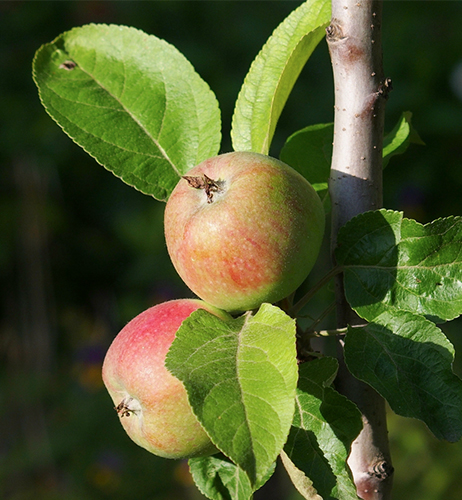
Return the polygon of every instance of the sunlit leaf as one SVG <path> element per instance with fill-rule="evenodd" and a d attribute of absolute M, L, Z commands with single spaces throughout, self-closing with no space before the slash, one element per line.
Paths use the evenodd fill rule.
<path fill-rule="evenodd" d="M 237 465 L 246 472 L 253 487 L 260 482 L 276 459 L 282 448 L 289 432 L 294 410 L 294 400 L 298 374 L 297 370 L 295 340 L 295 321 L 278 308 L 264 303 L 256 314 L 248 313 L 227 323 L 203 310 L 195 311 L 181 326 L 167 356 L 166 365 L 171 372 L 184 383 L 194 412 L 216 446 Z"/>
<path fill-rule="evenodd" d="M 122 26 L 92 24 L 63 33 L 52 42 L 44 45 L 37 51 L 33 65 L 34 78 L 39 90 L 42 103 L 49 114 L 73 140 L 105 167 L 133 187 L 160 200 L 166 200 L 182 174 L 205 159 L 217 154 L 221 138 L 219 108 L 214 94 L 194 70 L 188 60 L 175 48 L 164 41 L 136 29 Z"/>
<path fill-rule="evenodd" d="M 331 15 L 331 0 L 307 0 L 287 17 L 275 30 L 253 62 L 243 84 L 236 103 L 231 132 L 234 151 L 252 151 L 268 155 L 270 146 L 278 120 L 293 87 L 301 71 L 317 45 L 325 36 L 325 28 L 329 23 Z"/>

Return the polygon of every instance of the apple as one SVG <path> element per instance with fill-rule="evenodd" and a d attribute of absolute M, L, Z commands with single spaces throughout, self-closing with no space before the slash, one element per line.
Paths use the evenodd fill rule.
<path fill-rule="evenodd" d="M 318 256 L 324 232 L 325 216 L 321 200 L 312 186 L 303 176 L 286 164 L 274 158 L 251 152 L 233 152 L 211 158 L 194 167 L 182 178 L 174 189 L 166 205 L 164 220 L 167 249 L 174 266 L 186 285 L 199 297 L 208 303 L 232 313 L 236 313 L 257 308 L 264 302 L 274 303 L 288 296 L 300 286 L 311 270 Z"/>
<path fill-rule="evenodd" d="M 188 401 L 187 393 L 181 381 L 174 377 L 164 365 L 166 355 L 180 325 L 193 311 L 202 308 L 224 319 L 229 318 L 228 314 L 196 299 L 181 299 L 165 302 L 150 308 L 138 315 L 123 328 L 113 341 L 105 357 L 102 370 L 103 381 L 113 401 L 123 427 L 129 436 L 135 443 L 156 455 L 167 458 L 183 458 L 208 455 L 218 452 L 194 415 Z"/>

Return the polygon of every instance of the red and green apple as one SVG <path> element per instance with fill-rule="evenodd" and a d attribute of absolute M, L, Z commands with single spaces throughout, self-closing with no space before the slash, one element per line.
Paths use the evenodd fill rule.
<path fill-rule="evenodd" d="M 234 313 L 257 308 L 264 302 L 274 303 L 293 293 L 306 278 L 316 261 L 323 237 L 325 217 L 321 200 L 309 182 L 290 166 L 274 158 L 252 152 L 232 152 L 208 159 L 190 170 L 178 183 L 167 202 L 164 218 L 167 249 L 174 266 L 186 285 L 201 299 L 221 309 Z"/>
<path fill-rule="evenodd" d="M 228 314 L 198 300 L 192 299 L 171 300 L 152 307 L 137 316 L 124 327 L 113 341 L 104 359 L 102 374 L 104 383 L 113 401 L 123 427 L 129 436 L 135 443 L 156 455 L 167 458 L 186 458 L 207 455 L 218 452 L 194 415 L 188 401 L 187 393 L 182 383 L 169 372 L 164 365 L 166 355 L 180 325 L 193 311 L 202 308 L 224 319 L 229 318 Z"/>

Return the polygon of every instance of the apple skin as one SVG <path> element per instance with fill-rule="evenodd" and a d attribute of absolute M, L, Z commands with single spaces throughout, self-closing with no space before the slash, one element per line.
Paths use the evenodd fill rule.
<path fill-rule="evenodd" d="M 184 178 L 179 181 L 167 202 L 164 217 L 165 235 L 168 252 L 175 268 L 187 286 L 201 299 L 221 309 L 234 313 L 255 309 L 265 302 L 274 303 L 288 296 L 300 286 L 311 270 L 319 253 L 324 231 L 325 216 L 321 200 L 314 189 L 304 177 L 283 162 L 264 155 L 248 152 L 232 152 L 208 159 L 189 171 L 187 177 L 201 179 L 205 175 L 219 187 L 207 195 L 206 189 L 195 188 Z"/>
<path fill-rule="evenodd" d="M 218 452 L 194 415 L 188 401 L 187 393 L 182 383 L 169 372 L 164 365 L 166 355 L 182 322 L 195 310 L 202 308 L 224 319 L 230 318 L 228 314 L 196 299 L 181 299 L 165 302 L 150 308 L 138 315 L 123 328 L 113 341 L 105 357 L 102 370 L 103 381 L 113 401 L 123 427 L 129 436 L 135 443 L 156 455 L 167 458 L 185 458 L 208 455 Z"/>

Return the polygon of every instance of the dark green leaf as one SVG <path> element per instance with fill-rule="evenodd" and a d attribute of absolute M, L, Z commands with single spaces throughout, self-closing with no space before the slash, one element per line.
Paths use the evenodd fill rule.
<path fill-rule="evenodd" d="M 330 171 L 332 153 L 333 129 L 333 123 L 328 124 L 319 124 L 307 127 L 291 135 L 287 140 L 280 153 L 280 159 L 302 174 L 314 187 L 323 202 L 324 208 L 327 213 L 330 209 L 330 200 L 328 190 L 328 182 Z"/>
<path fill-rule="evenodd" d="M 280 159 L 284 162 L 288 164 L 306 178 L 312 184 L 325 183 L 329 180 L 332 153 L 333 131 L 333 123 L 319 124 L 307 127 L 296 132 L 288 138 L 280 153 Z"/>
<path fill-rule="evenodd" d="M 34 77 L 43 105 L 51 116 L 73 140 L 105 167 L 125 182 L 143 192 L 165 201 L 183 173 L 205 159 L 217 154 L 221 138 L 220 129 L 220 114 L 215 96 L 184 56 L 175 48 L 164 41 L 135 29 L 122 26 L 87 25 L 62 34 L 51 43 L 43 45 L 37 52 L 33 64 Z"/>
<path fill-rule="evenodd" d="M 323 500 L 314 487 L 312 481 L 299 469 L 295 465 L 292 461 L 284 451 L 282 451 L 280 457 L 288 475 L 297 491 L 307 500 Z"/>
<path fill-rule="evenodd" d="M 383 210 L 360 214 L 346 224 L 339 233 L 336 254 L 337 262 L 343 266 L 345 289 L 347 300 L 360 316 L 370 321 L 385 311 L 405 310 L 426 316 L 437 321 L 453 319 L 462 313 L 462 217 L 450 217 L 434 221 L 426 225 L 422 225 L 413 220 L 403 218 L 402 213 Z"/>
<path fill-rule="evenodd" d="M 329 23 L 331 15 L 331 0 L 307 0 L 287 17 L 275 30 L 253 62 L 238 96 L 232 123 L 231 133 L 234 151 L 252 151 L 268 155 L 277 122 L 289 95 L 301 71 L 315 48 L 325 36 L 325 28 Z"/>
<path fill-rule="evenodd" d="M 396 413 L 406 417 L 413 417 L 424 421 L 436 437 L 450 441 L 458 441 L 462 435 L 462 382 L 452 371 L 454 352 L 453 347 L 445 336 L 435 324 L 418 315 L 402 311 L 386 312 L 377 316 L 373 322 L 362 328 L 349 328 L 345 343 L 345 358 L 349 369 L 355 376 L 371 385 L 385 398 Z"/>
<path fill-rule="evenodd" d="M 304 176 L 313 186 L 317 191 L 323 202 L 326 213 L 330 210 L 330 199 L 328 189 L 333 143 L 333 123 L 309 126 L 294 133 L 287 140 L 281 151 L 280 159 L 291 166 Z M 383 159 L 384 168 L 391 157 L 395 155 L 404 153 L 410 143 L 423 144 L 418 135 L 411 125 L 411 112 L 405 112 L 391 132 L 384 138 Z"/>
<path fill-rule="evenodd" d="M 352 441 L 356 438 L 362 427 L 361 415 L 353 403 L 329 386 L 337 371 L 337 361 L 332 358 L 321 358 L 301 365 L 296 401 L 296 409 L 291 431 L 284 450 L 297 469 L 305 473 L 320 496 L 326 500 L 334 499 L 343 500 L 357 499 L 356 490 L 346 463 Z"/>
<path fill-rule="evenodd" d="M 167 356 L 166 364 L 169 370 L 184 383 L 194 412 L 214 443 L 221 451 L 246 472 L 252 485 L 259 484 L 279 454 L 285 442 L 292 422 L 297 374 L 295 339 L 295 322 L 278 308 L 264 303 L 255 315 L 248 313 L 236 319 L 225 322 L 203 310 L 195 311 L 181 326 Z"/>

